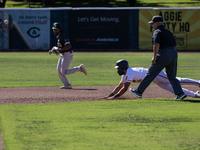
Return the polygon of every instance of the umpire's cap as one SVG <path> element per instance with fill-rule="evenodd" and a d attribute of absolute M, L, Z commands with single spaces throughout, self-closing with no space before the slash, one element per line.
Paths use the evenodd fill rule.
<path fill-rule="evenodd" d="M 150 24 L 157 22 L 163 22 L 163 18 L 161 16 L 157 15 L 155 16 L 153 16 L 152 20 L 147 23 L 151 23 Z"/>
<path fill-rule="evenodd" d="M 59 23 L 57 22 L 56 21 L 53 25 L 52 29 L 61 29 L 61 27 Z"/>
<path fill-rule="evenodd" d="M 116 66 L 113 68 L 121 68 L 123 70 L 127 69 L 128 67 L 129 69 L 128 61 L 127 61 L 123 59 L 122 60 L 118 60 L 116 63 Z"/>

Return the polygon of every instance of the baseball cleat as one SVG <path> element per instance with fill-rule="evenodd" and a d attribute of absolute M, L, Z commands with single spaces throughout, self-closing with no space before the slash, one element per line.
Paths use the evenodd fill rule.
<path fill-rule="evenodd" d="M 200 98 L 200 92 L 198 90 L 195 94 L 196 99 L 197 98 Z"/>
<path fill-rule="evenodd" d="M 66 84 L 68 85 L 60 86 L 60 89 L 72 89 L 72 88 L 71 84 Z"/>
<path fill-rule="evenodd" d="M 177 100 L 181 100 L 187 97 L 188 96 L 184 93 L 181 93 L 183 94 L 179 94 L 176 98 L 173 99 Z"/>
<path fill-rule="evenodd" d="M 81 64 L 80 67 L 81 72 L 83 72 L 86 76 L 87 74 L 87 72 L 83 64 Z"/>
<path fill-rule="evenodd" d="M 134 94 L 136 97 L 141 98 L 142 98 L 142 94 L 138 93 L 138 91 L 132 88 L 130 88 L 130 92 Z"/>

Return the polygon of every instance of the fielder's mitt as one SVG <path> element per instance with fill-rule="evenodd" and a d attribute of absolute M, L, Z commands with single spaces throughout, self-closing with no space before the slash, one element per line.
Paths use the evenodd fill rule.
<path fill-rule="evenodd" d="M 49 54 L 53 53 L 54 54 L 58 55 L 60 52 L 59 53 L 59 48 L 55 46 L 50 50 L 49 49 Z"/>

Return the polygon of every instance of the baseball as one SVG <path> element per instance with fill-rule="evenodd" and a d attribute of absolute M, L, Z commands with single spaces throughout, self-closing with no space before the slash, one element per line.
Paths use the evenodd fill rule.
<path fill-rule="evenodd" d="M 7 24 L 10 22 L 6 19 L 5 21 L 4 19 L 4 23 Z"/>

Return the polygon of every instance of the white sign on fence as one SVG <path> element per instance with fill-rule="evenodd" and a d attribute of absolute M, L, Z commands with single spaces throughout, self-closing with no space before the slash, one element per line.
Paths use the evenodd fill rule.
<path fill-rule="evenodd" d="M 12 17 L 12 22 L 11 27 L 16 29 L 18 33 L 26 44 L 29 49 L 49 49 L 50 41 L 50 10 L 42 10 L 38 11 L 38 10 L 33 9 L 31 10 L 15 10 L 9 11 L 9 13 Z"/>

